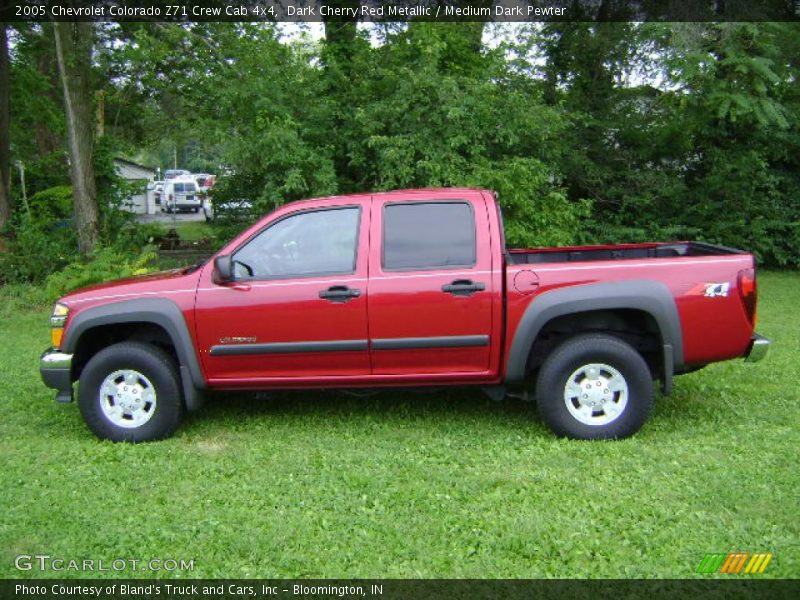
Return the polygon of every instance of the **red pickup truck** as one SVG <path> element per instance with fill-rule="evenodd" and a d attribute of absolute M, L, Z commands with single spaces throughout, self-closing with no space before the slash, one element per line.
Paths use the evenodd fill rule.
<path fill-rule="evenodd" d="M 323 198 L 286 204 L 242 233 L 205 264 L 85 288 L 61 298 L 51 315 L 52 347 L 41 356 L 40 373 L 59 401 L 72 401 L 74 381 L 79 381 L 78 402 L 85 421 L 97 436 L 113 440 L 142 441 L 167 437 L 177 429 L 184 411 L 199 408 L 207 390 L 477 385 L 497 399 L 533 384 L 540 417 L 559 435 L 584 439 L 622 438 L 638 431 L 652 410 L 655 379 L 669 393 L 674 375 L 737 356 L 759 361 L 766 353 L 770 341 L 754 333 L 757 291 L 753 256 L 742 251 L 696 242 L 651 243 L 545 249 L 506 249 L 500 207 L 493 192 L 476 189 L 427 189 Z"/>

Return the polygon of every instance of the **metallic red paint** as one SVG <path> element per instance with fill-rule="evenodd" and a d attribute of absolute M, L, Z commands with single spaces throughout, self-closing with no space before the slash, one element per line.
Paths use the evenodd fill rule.
<path fill-rule="evenodd" d="M 682 323 L 684 364 L 695 365 L 742 356 L 747 350 L 754 328 L 738 289 L 740 272 L 756 268 L 750 254 L 505 265 L 500 218 L 493 193 L 475 189 L 462 188 L 401 191 L 325 198 L 294 203 L 279 208 L 232 240 L 218 255 L 229 254 L 274 221 L 296 211 L 358 204 L 361 208 L 358 255 L 353 274 L 218 284 L 213 281 L 213 259 L 197 270 L 177 270 L 93 286 L 65 296 L 61 301 L 71 309 L 68 322 L 83 309 L 136 297 L 163 297 L 175 302 L 184 315 L 208 385 L 213 388 L 347 387 L 400 385 L 489 384 L 502 382 L 513 336 L 526 308 L 539 296 L 555 289 L 589 283 L 652 279 L 663 283 L 672 291 Z M 476 218 L 477 262 L 473 267 L 409 272 L 384 271 L 381 264 L 382 207 L 389 202 L 462 200 L 471 204 Z M 300 352 L 222 356 L 212 356 L 210 350 L 225 338 L 244 338 L 258 343 L 313 342 L 430 337 L 438 336 L 488 336 L 487 345 L 404 349 L 366 349 L 331 352 Z M 485 290 L 460 298 L 443 292 L 442 286 L 460 278 L 485 284 Z M 320 291 L 338 284 L 361 290 L 361 295 L 344 303 L 334 303 L 319 297 Z M 730 282 L 728 295 L 710 299 L 691 290 L 711 282 Z M 531 271 L 518 281 L 539 283 L 523 290 L 513 284 L 521 271 Z M 657 244 L 629 244 L 602 248 L 652 248 Z"/>

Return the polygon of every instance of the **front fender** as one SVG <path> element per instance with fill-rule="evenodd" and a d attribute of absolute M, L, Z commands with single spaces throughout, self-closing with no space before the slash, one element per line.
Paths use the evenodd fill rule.
<path fill-rule="evenodd" d="M 82 310 L 76 314 L 67 327 L 61 349 L 66 353 L 75 353 L 81 337 L 94 327 L 126 323 L 152 323 L 161 327 L 167 332 L 173 344 L 180 363 L 180 370 L 187 407 L 194 408 L 196 397 L 193 390 L 203 390 L 206 386 L 194 344 L 181 310 L 174 302 L 161 298 L 148 298 L 124 300 Z"/>

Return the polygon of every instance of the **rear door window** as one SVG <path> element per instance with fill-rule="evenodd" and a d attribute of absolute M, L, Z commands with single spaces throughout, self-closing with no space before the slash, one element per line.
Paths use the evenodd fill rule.
<path fill-rule="evenodd" d="M 470 204 L 466 202 L 421 202 L 388 204 L 384 207 L 383 222 L 383 244 L 382 265 L 385 270 L 419 270 L 455 267 L 473 267 L 476 262 L 476 236 L 474 215 Z"/>

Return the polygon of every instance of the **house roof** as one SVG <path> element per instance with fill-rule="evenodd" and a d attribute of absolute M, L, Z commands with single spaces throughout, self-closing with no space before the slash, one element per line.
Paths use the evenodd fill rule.
<path fill-rule="evenodd" d="M 137 163 L 120 157 L 115 157 L 113 162 L 121 163 L 137 168 L 153 172 L 154 173 L 156 172 L 156 168 L 143 165 Z"/>

